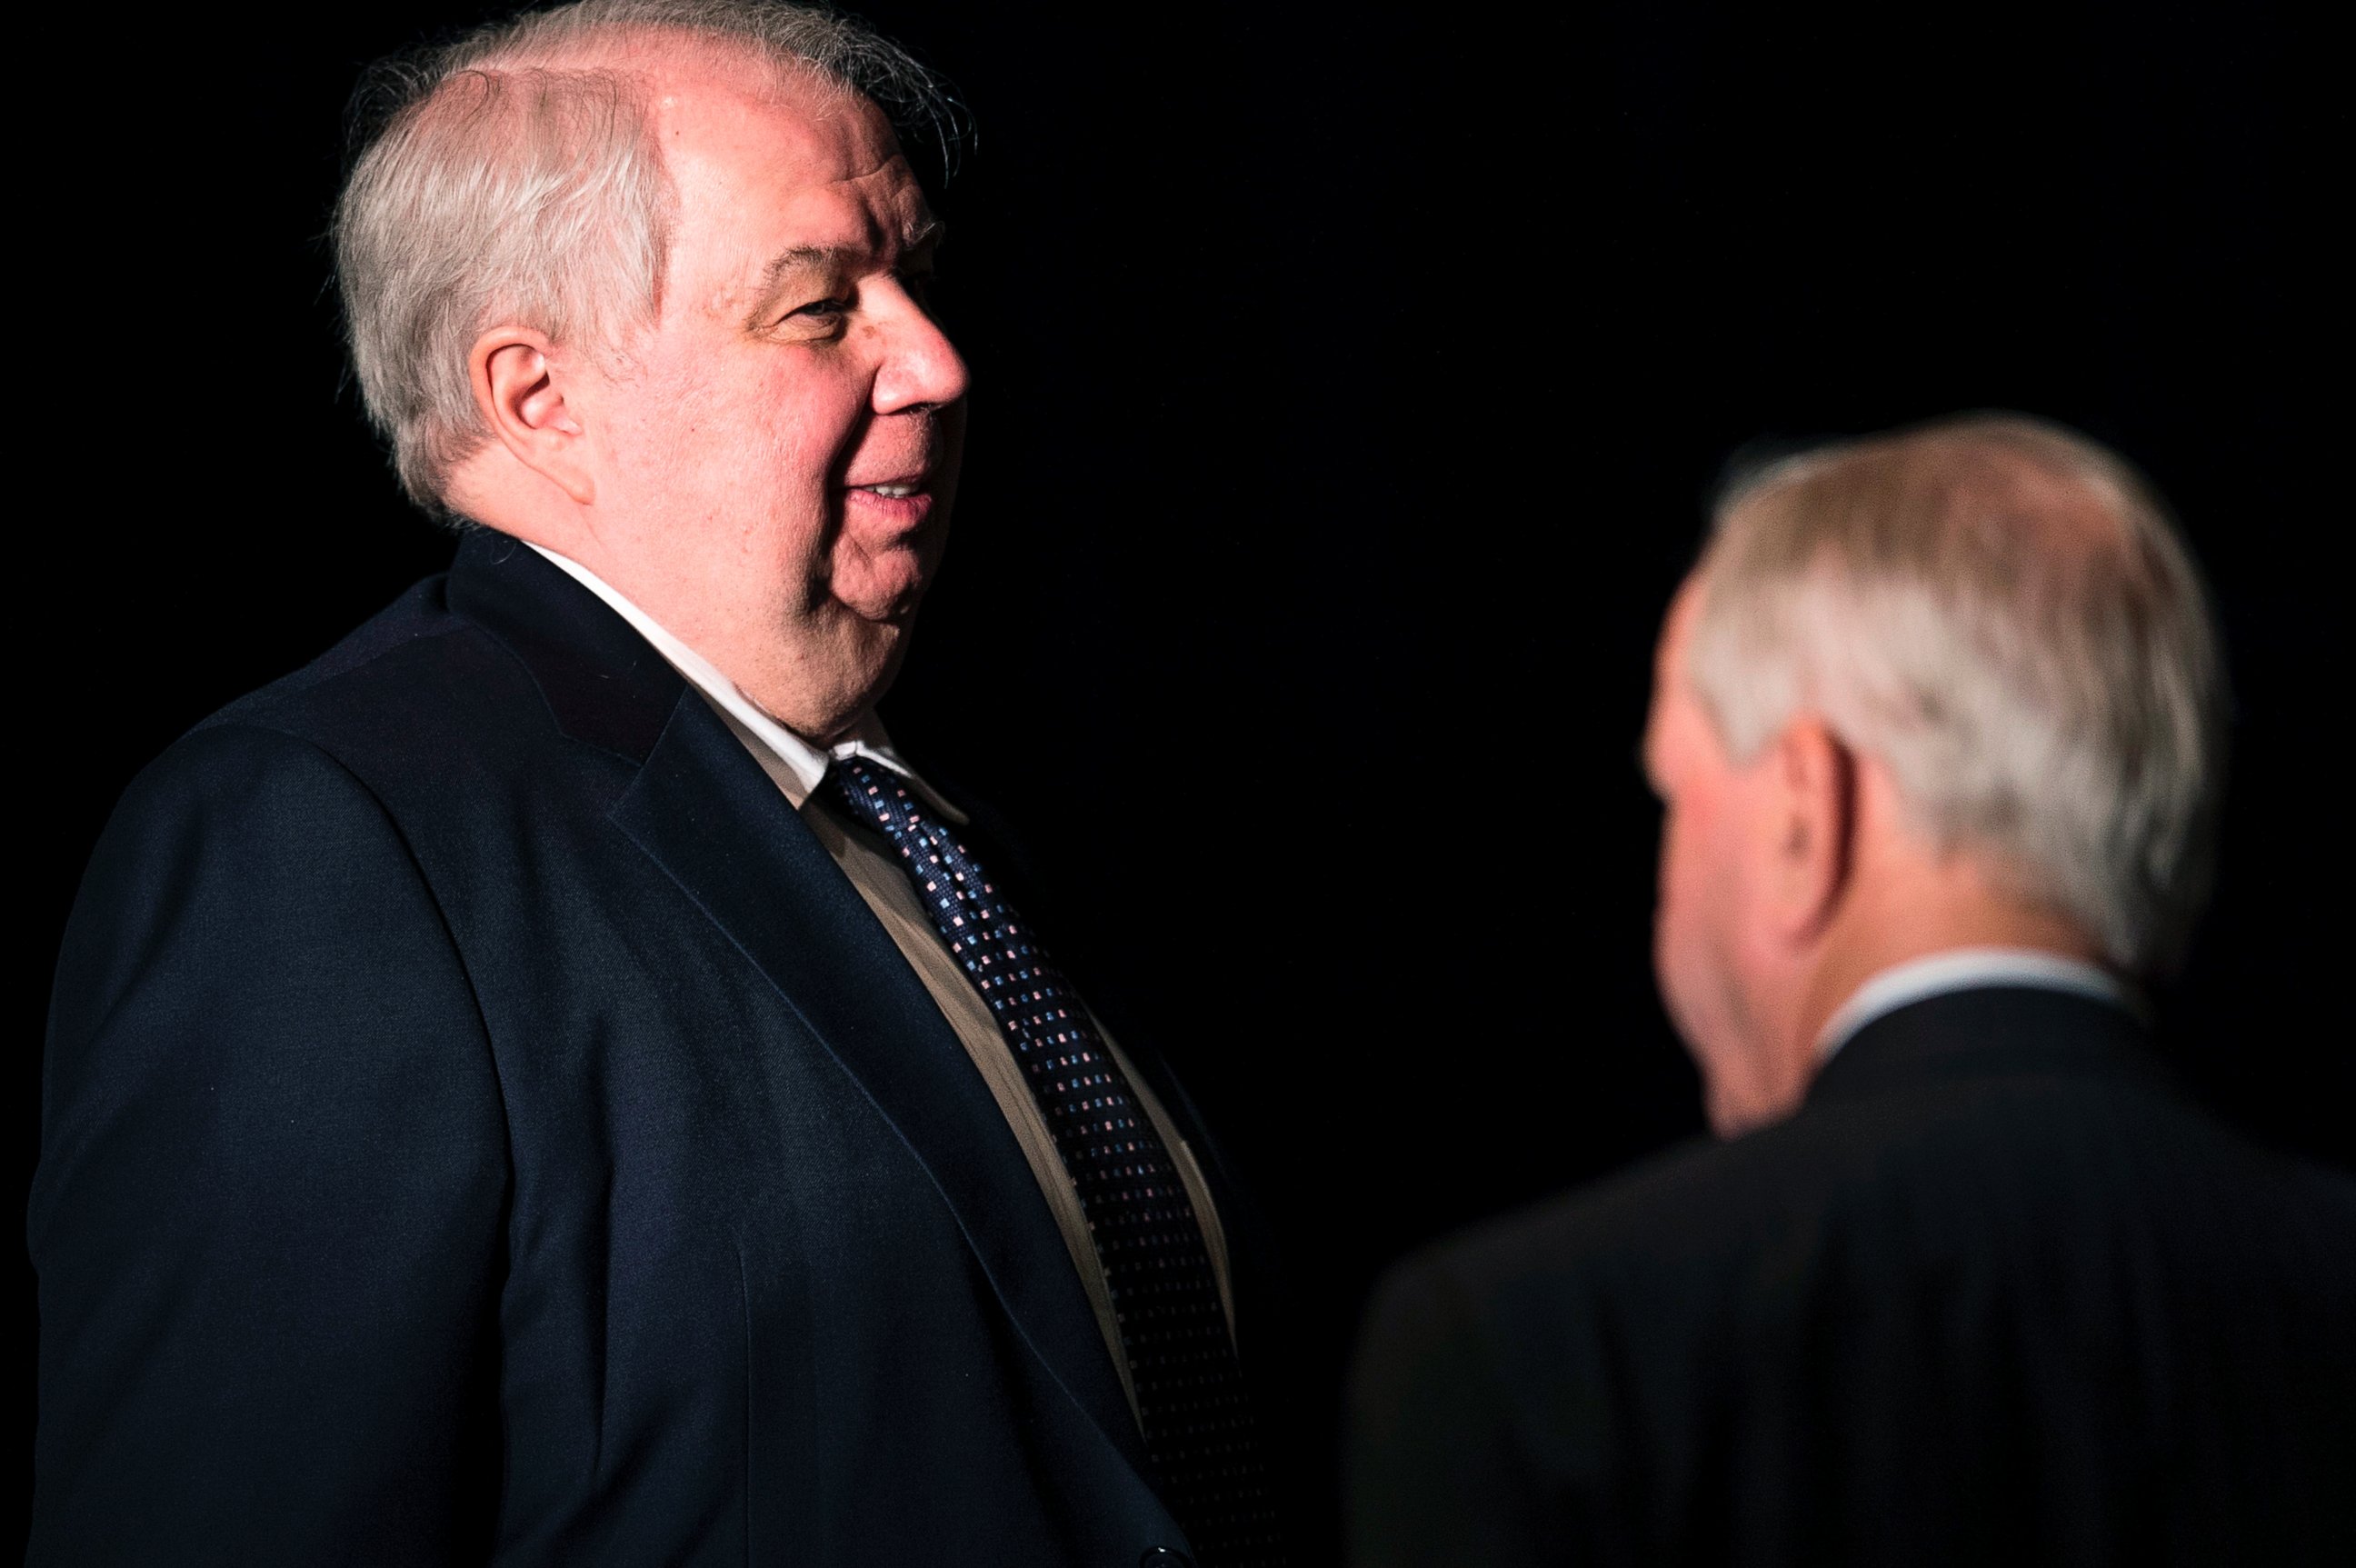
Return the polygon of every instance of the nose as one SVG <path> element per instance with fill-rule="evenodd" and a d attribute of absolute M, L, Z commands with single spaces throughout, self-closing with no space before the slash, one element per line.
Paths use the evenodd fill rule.
<path fill-rule="evenodd" d="M 964 397 L 969 386 L 969 371 L 961 356 L 919 302 L 904 289 L 896 289 L 900 298 L 884 326 L 884 352 L 873 383 L 873 406 L 878 414 L 913 412 L 946 406 Z"/>

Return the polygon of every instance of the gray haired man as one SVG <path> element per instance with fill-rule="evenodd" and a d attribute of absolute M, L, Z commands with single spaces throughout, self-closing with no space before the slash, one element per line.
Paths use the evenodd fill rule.
<path fill-rule="evenodd" d="M 2249 1146 L 2179 1096 L 2150 1055 L 2134 981 L 2170 963 L 2201 896 L 2220 770 L 2224 683 L 2201 585 L 2155 495 L 2122 461 L 2073 434 L 2016 416 L 1971 416 L 1821 449 L 1771 468 L 1732 492 L 1662 635 L 1644 759 L 1665 809 L 1655 955 L 1664 998 L 1698 1062 L 1719 1144 L 1674 1152 L 1598 1189 L 1451 1240 L 1398 1270 L 1369 1315 L 1354 1391 L 1351 1508 L 1361 1564 L 2350 1563 L 2356 1542 L 2356 1184 Z"/>
<path fill-rule="evenodd" d="M 41 1159 L 28 1219 L 43 1323 L 33 1559 L 43 1563 L 1278 1563 L 1286 1552 L 1262 1392 L 1271 1348 L 1265 1257 L 1233 1217 L 1236 1191 L 1174 1077 L 1141 1040 L 1112 1041 L 1035 899 L 969 809 L 901 757 L 876 716 L 941 555 L 957 471 L 968 371 L 924 301 L 939 230 L 885 110 L 934 124 L 945 105 L 905 55 L 827 12 L 744 0 L 590 0 L 493 27 L 405 71 L 338 209 L 338 258 L 358 378 L 412 495 L 466 525 L 455 560 L 315 663 L 200 725 L 134 783 L 94 855 L 63 947 L 46 1058 Z"/>

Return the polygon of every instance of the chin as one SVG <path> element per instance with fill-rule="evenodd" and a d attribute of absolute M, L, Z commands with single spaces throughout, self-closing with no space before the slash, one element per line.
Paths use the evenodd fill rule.
<path fill-rule="evenodd" d="M 906 626 L 886 622 L 881 623 L 861 619 L 837 663 L 834 682 L 837 709 L 845 714 L 844 724 L 853 723 L 886 694 L 904 660 L 908 639 Z"/>

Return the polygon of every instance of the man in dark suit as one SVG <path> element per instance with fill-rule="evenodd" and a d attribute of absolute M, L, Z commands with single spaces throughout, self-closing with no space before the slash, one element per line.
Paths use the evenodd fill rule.
<path fill-rule="evenodd" d="M 1362 1563 L 2315 1563 L 2356 1562 L 2356 1184 L 2250 1145 L 2184 1100 L 2152 1058 L 2132 977 L 2167 962 L 2196 903 L 2221 758 L 2222 677 L 2200 584 L 2157 499 L 2123 463 L 2077 436 L 2017 417 L 1976 416 L 1832 447 L 1770 469 L 1733 494 L 1663 634 L 1644 757 L 1665 808 L 1655 959 L 1667 1007 L 1699 1061 L 1719 1144 L 1673 1152 L 1600 1187 L 1443 1243 L 1395 1272 L 1365 1324 L 1352 1399 L 1351 1524 Z"/>
<path fill-rule="evenodd" d="M 456 560 L 306 670 L 230 706 L 177 744 L 128 790 L 90 866 L 58 972 L 29 1234 L 43 1314 L 34 1562 L 300 1563 L 1254 1563 L 1283 1556 L 1258 1375 L 1269 1357 L 1264 1268 L 1229 1226 L 1236 1193 L 1160 1058 L 1114 1043 L 1038 935 L 1005 852 L 897 755 L 873 717 L 941 552 L 967 371 L 921 302 L 936 226 L 879 102 L 922 115 L 931 85 L 890 46 L 825 13 L 722 0 L 595 0 L 494 27 L 408 70 L 338 209 L 338 260 L 360 384 L 414 496 L 466 521 Z"/>

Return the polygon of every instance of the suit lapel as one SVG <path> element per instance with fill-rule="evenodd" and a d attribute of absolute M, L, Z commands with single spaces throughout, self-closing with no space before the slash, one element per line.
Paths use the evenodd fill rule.
<path fill-rule="evenodd" d="M 636 780 L 617 802 L 611 816 L 760 970 L 883 1115 L 940 1190 L 1019 1331 L 1064 1387 L 1141 1471 L 1146 1461 L 1122 1391 L 1062 1239 L 1006 1120 L 929 995 L 847 878 L 719 717 L 699 697 L 684 693 Z"/>
<path fill-rule="evenodd" d="M 484 532 L 464 542 L 448 582 L 451 607 L 495 634 L 530 670 L 563 733 L 640 765 L 609 814 L 747 957 L 876 1108 L 941 1192 L 1022 1337 L 1133 1468 L 1150 1474 L 1133 1418 L 1060 1233 L 1003 1115 L 926 991 L 839 867 L 712 708 L 605 604 L 523 544 Z"/>

